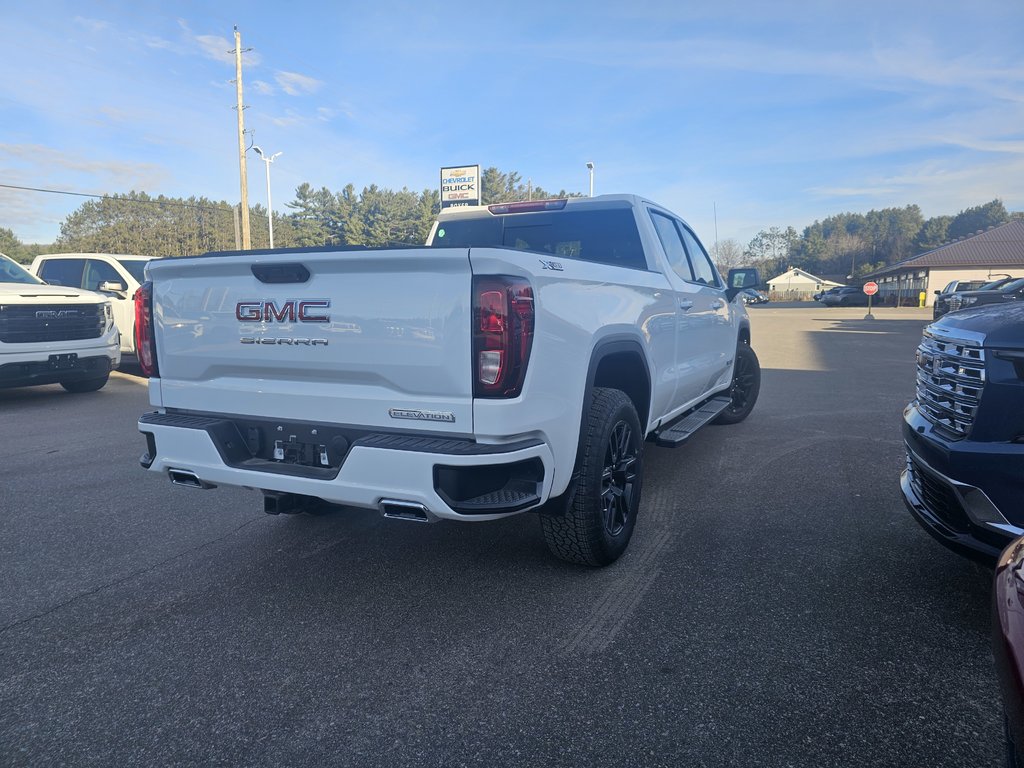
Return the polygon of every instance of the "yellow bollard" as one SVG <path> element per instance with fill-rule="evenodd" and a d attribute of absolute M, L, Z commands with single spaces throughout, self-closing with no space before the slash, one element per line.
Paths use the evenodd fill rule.
<path fill-rule="evenodd" d="M 926 301 L 927 295 L 925 291 L 921 291 L 919 294 L 919 307 L 923 309 L 926 305 Z"/>

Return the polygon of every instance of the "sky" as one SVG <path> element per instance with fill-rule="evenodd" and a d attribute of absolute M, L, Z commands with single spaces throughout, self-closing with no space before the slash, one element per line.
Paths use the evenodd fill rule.
<path fill-rule="evenodd" d="M 588 192 L 587 162 L 594 162 L 594 193 L 637 193 L 668 207 L 688 221 L 707 244 L 729 237 L 744 246 L 763 228 L 803 227 L 833 214 L 918 204 L 927 219 L 1001 198 L 1009 210 L 1024 210 L 1024 3 L 1019 0 L 790 2 L 679 1 L 675 2 L 376 2 L 98 2 L 5 2 L 0 11 L 0 184 L 93 194 L 146 193 L 237 202 L 240 198 L 232 27 L 242 33 L 245 125 L 267 154 L 282 152 L 271 168 L 274 210 L 282 211 L 302 182 L 339 192 L 346 184 L 422 190 L 439 186 L 439 167 L 473 163 L 516 172 L 549 191 Z M 0 225 L 27 243 L 55 241 L 63 220 L 88 198 L 0 188 Z M 266 205 L 265 165 L 249 152 L 249 203 Z"/>

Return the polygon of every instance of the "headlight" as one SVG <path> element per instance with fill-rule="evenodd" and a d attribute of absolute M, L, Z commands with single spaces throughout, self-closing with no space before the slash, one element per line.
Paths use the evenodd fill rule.
<path fill-rule="evenodd" d="M 978 301 L 978 297 L 962 297 L 960 303 L 962 307 L 966 307 L 972 305 Z"/>
<path fill-rule="evenodd" d="M 105 330 L 109 330 L 114 323 L 113 316 L 112 305 L 109 301 L 104 303 L 103 307 L 105 320 Z"/>

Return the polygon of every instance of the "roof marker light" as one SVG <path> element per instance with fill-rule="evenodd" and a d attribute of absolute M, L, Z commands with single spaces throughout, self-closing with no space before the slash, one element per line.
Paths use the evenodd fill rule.
<path fill-rule="evenodd" d="M 488 205 L 488 210 L 493 214 L 500 214 L 533 212 L 555 210 L 562 210 L 566 205 L 568 199 L 553 199 L 549 200 L 526 201 Z"/>

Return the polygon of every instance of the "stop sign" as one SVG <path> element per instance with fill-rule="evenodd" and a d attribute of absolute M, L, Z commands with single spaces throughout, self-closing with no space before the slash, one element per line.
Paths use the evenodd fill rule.
<path fill-rule="evenodd" d="M 878 286 L 876 282 L 871 281 L 864 284 L 863 291 L 866 295 L 871 296 L 878 292 Z"/>

